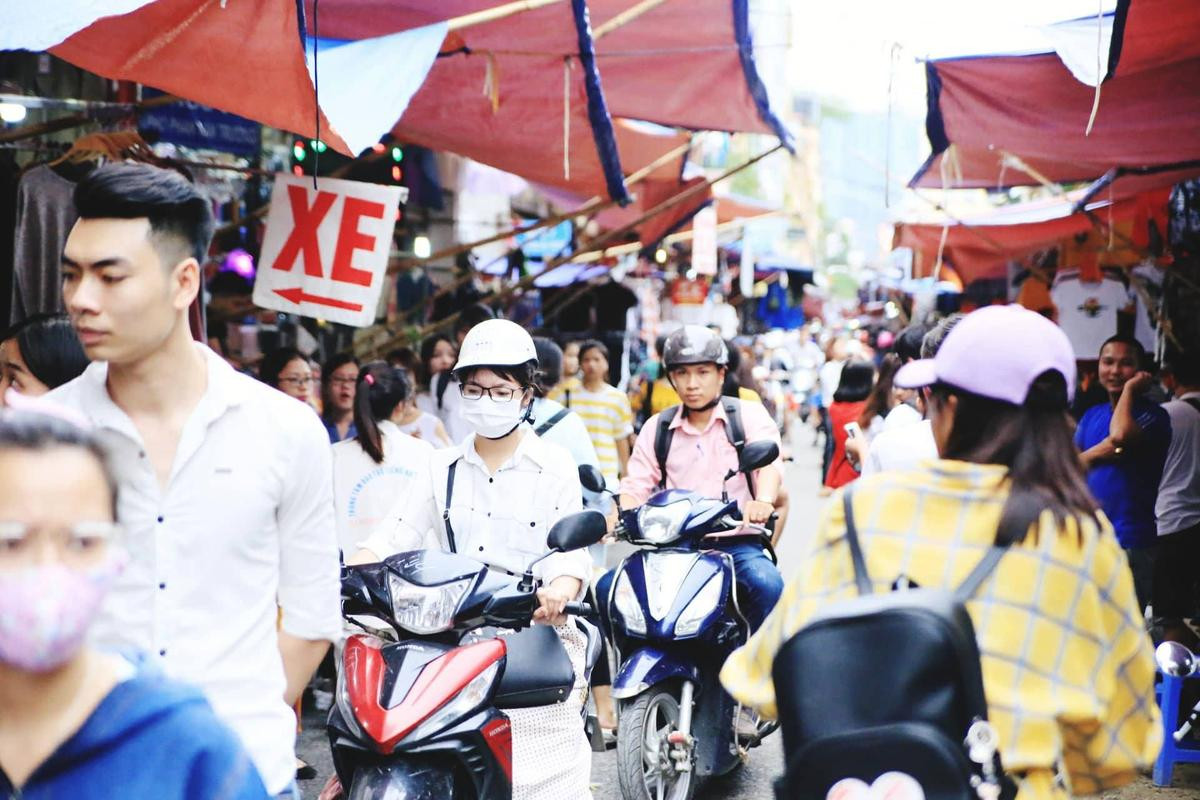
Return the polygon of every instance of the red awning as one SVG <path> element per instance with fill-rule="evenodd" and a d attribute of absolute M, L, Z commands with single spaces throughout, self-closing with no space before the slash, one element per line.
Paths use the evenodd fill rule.
<path fill-rule="evenodd" d="M 1157 170 L 1200 159 L 1200 62 L 1180 62 L 1150 67 L 1128 76 L 1117 76 L 1103 83 L 1100 109 L 1090 136 L 1085 133 L 1096 90 L 1077 81 L 1055 54 L 953 59 L 928 64 L 929 113 L 926 124 L 935 153 L 916 176 L 911 185 L 926 187 L 946 186 L 956 188 L 1039 184 L 1039 178 L 1005 164 L 1006 153 L 1018 156 L 1051 182 L 1092 181 L 1115 167 Z M 1200 163 L 1183 168 L 1184 175 L 1200 173 Z"/>
<path fill-rule="evenodd" d="M 1042 250 L 1048 249 L 1077 234 L 1093 231 L 1095 226 L 1085 213 L 1070 213 L 1082 193 L 1076 192 L 1066 198 L 1026 203 L 1002 207 L 986 215 L 979 215 L 960 221 L 899 223 L 895 226 L 894 247 L 910 247 L 914 253 L 913 277 L 924 277 L 932 274 L 942 236 L 946 232 L 943 261 L 953 266 L 966 284 L 978 279 L 1005 275 L 1007 262 L 1026 258 Z M 1113 203 L 1097 203 L 1088 207 L 1105 222 L 1116 225 L 1137 222 L 1143 227 L 1152 218 L 1164 232 L 1168 189 L 1162 189 Z M 1143 231 L 1133 231 L 1135 238 L 1144 239 Z"/>
<path fill-rule="evenodd" d="M 1115 22 L 1114 40 L 1110 47 L 1110 64 L 1114 54 L 1117 59 L 1115 77 L 1127 76 L 1163 65 L 1200 59 L 1200 4 L 1192 0 L 1133 0 L 1118 4 Z"/>

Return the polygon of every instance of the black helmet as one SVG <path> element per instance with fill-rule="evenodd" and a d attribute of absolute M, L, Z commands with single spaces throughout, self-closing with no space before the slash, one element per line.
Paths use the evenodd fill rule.
<path fill-rule="evenodd" d="M 664 346 L 663 361 L 668 371 L 678 366 L 692 364 L 713 363 L 719 367 L 727 367 L 729 358 L 727 347 L 720 335 L 711 329 L 698 325 L 685 325 L 668 336 Z"/>

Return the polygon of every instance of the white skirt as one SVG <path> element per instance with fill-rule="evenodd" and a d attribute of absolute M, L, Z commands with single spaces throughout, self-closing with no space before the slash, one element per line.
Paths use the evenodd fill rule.
<path fill-rule="evenodd" d="M 511 720 L 513 748 L 513 800 L 590 800 L 591 748 L 584 731 L 582 712 L 587 696 L 588 686 L 585 680 L 586 637 L 574 624 L 569 624 L 554 627 L 575 669 L 576 681 L 572 692 L 565 702 L 545 706 L 504 711 Z"/>

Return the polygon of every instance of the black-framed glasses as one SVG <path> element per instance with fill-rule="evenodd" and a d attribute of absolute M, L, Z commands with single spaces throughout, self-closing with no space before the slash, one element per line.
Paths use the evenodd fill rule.
<path fill-rule="evenodd" d="M 505 386 L 485 387 L 472 383 L 460 384 L 460 394 L 464 399 L 475 400 L 482 398 L 486 394 L 493 402 L 509 402 L 515 396 L 521 394 L 523 390 Z"/>
<path fill-rule="evenodd" d="M 314 379 L 310 376 L 306 377 L 292 377 L 281 377 L 277 380 L 282 384 L 286 384 L 298 387 L 307 387 L 311 385 Z"/>

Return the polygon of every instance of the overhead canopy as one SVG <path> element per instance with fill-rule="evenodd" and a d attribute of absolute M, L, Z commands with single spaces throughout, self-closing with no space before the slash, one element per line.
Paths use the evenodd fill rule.
<path fill-rule="evenodd" d="M 1090 136 L 1086 132 L 1096 93 L 1066 66 L 1086 60 L 1078 36 L 1057 52 L 1026 55 L 994 55 L 936 60 L 927 63 L 927 130 L 933 154 L 911 182 L 915 187 L 992 188 L 1039 183 L 1043 178 L 1055 182 L 1091 181 L 1114 169 L 1122 169 L 1122 192 L 1128 195 L 1150 186 L 1166 185 L 1200 173 L 1200 48 L 1194 32 L 1200 28 L 1200 5 L 1189 0 L 1131 0 L 1119 4 L 1111 25 L 1112 31 L 1098 111 Z M 1018 169 L 1010 156 L 1017 156 L 1033 170 Z M 1072 22 L 1073 27 L 1095 26 L 1095 19 Z M 1095 60 L 1094 37 L 1090 49 Z"/>
<path fill-rule="evenodd" d="M 1079 234 L 1094 231 L 1094 222 L 1084 213 L 1071 213 L 1082 193 L 1077 192 L 1062 198 L 1003 206 L 985 215 L 976 215 L 964 220 L 943 220 L 896 223 L 893 246 L 912 248 L 914 278 L 932 275 L 944 230 L 946 235 L 943 257 L 944 263 L 952 265 L 966 284 L 981 278 L 1003 276 L 1009 261 L 1023 259 Z M 1107 224 L 1120 225 L 1140 222 L 1143 226 L 1151 219 L 1157 220 L 1160 232 L 1164 230 L 1168 190 L 1163 189 L 1110 204 L 1106 201 L 1089 204 L 1086 210 L 1094 212 Z"/>

